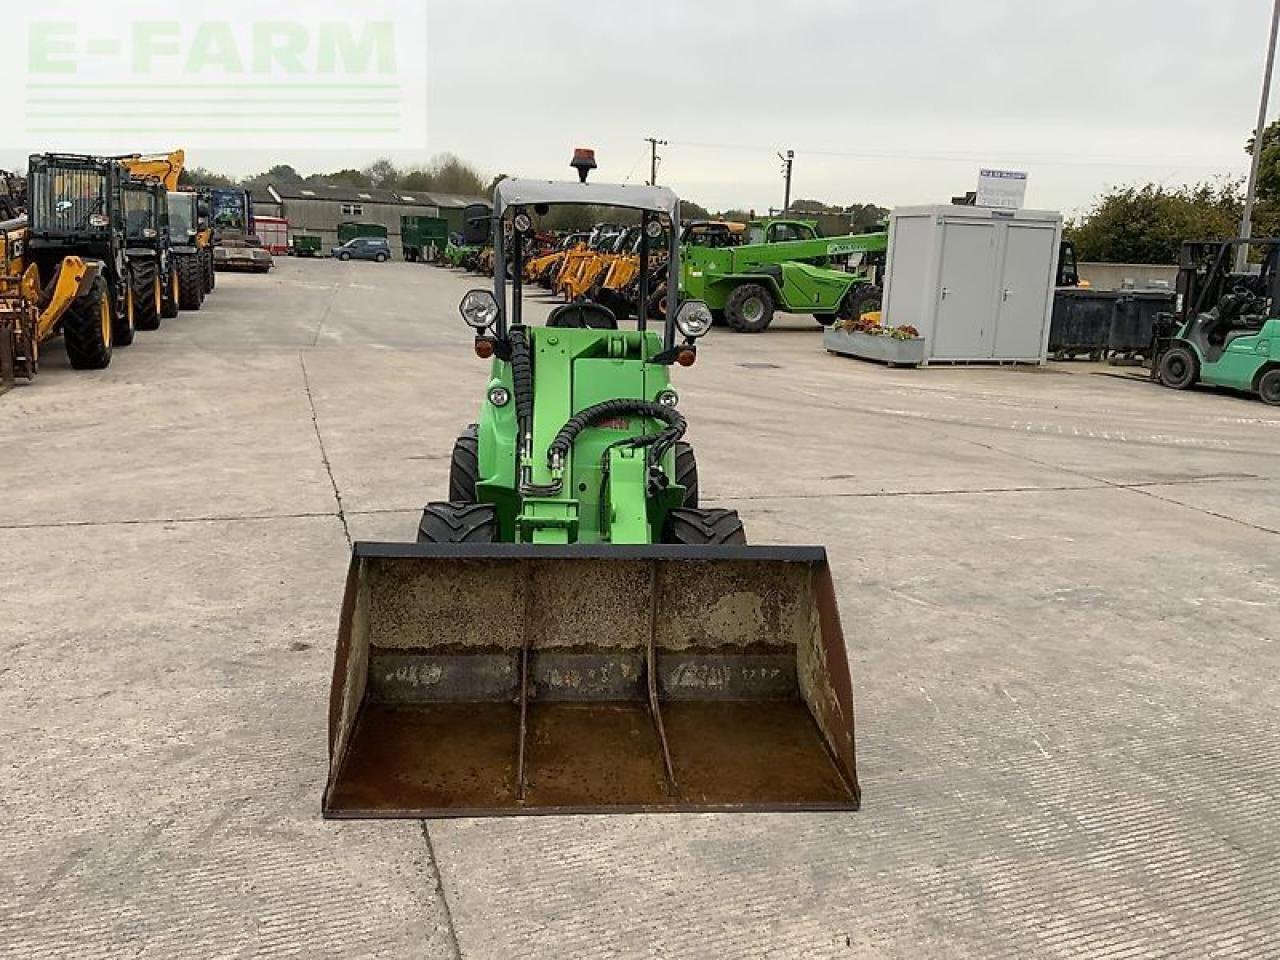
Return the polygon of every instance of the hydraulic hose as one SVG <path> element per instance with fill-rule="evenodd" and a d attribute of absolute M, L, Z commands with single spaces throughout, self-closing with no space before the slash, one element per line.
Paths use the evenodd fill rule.
<path fill-rule="evenodd" d="M 666 429 L 622 442 L 634 448 L 652 447 L 651 460 L 657 460 L 679 440 L 683 437 L 687 429 L 687 421 L 675 408 L 653 402 L 630 399 L 615 399 L 596 404 L 571 417 L 548 447 L 548 463 L 553 469 L 564 460 L 581 432 L 599 421 L 622 416 L 641 416 L 661 421 L 667 425 Z"/>

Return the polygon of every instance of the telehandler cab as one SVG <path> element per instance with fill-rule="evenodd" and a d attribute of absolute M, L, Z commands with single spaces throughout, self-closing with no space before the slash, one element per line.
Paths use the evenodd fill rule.
<path fill-rule="evenodd" d="M 134 340 L 136 311 L 130 263 L 127 259 L 123 183 L 127 173 L 117 160 L 80 155 L 46 154 L 31 156 L 29 164 L 29 234 L 27 240 L 27 258 L 37 266 L 42 288 L 58 275 L 66 258 L 77 258 L 97 268 L 97 277 L 62 324 L 72 366 L 95 369 L 108 365 L 112 348 L 128 346 Z M 110 336 L 104 336 L 96 320 L 110 319 Z"/>
<path fill-rule="evenodd" d="M 679 290 L 679 205 L 667 188 L 507 179 L 496 186 L 492 220 L 495 274 L 492 290 L 472 290 L 460 308 L 475 337 L 475 353 L 493 364 L 478 422 L 455 443 L 448 500 L 426 506 L 415 544 L 355 544 L 341 620 L 330 704 L 330 771 L 322 809 L 327 817 L 405 817 L 635 811 L 851 810 L 858 806 L 850 674 L 825 550 L 819 547 L 748 547 L 737 512 L 701 506 L 693 450 L 682 442 L 687 425 L 669 373 L 692 364 L 711 320 L 705 304 L 673 298 L 657 330 L 643 313 L 624 331 L 612 311 L 589 301 L 560 305 L 536 328 L 523 315 L 523 260 L 535 218 L 556 204 L 607 205 L 639 211 L 644 239 L 639 250 L 640 303 L 649 300 L 651 243 L 667 238 L 666 285 Z"/>

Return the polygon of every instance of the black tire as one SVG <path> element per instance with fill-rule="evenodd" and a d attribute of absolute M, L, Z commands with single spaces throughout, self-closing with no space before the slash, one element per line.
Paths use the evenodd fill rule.
<path fill-rule="evenodd" d="M 123 305 L 118 307 L 121 298 L 117 298 L 115 286 L 108 280 L 108 288 L 111 292 L 111 304 L 116 311 L 113 328 L 113 347 L 128 347 L 134 342 L 137 330 L 135 312 L 135 305 L 132 294 L 133 284 L 131 268 L 120 280 L 123 284 Z"/>
<path fill-rule="evenodd" d="M 351 260 L 351 254 L 347 252 L 343 252 L 338 255 L 337 259 L 341 261 L 346 262 Z"/>
<path fill-rule="evenodd" d="M 204 295 L 203 269 L 199 255 L 183 255 L 175 258 L 174 269 L 178 272 L 179 284 L 179 306 L 182 311 L 198 311 L 201 307 Z"/>
<path fill-rule="evenodd" d="M 478 427 L 472 424 L 456 441 L 452 452 L 449 482 L 449 501 L 456 503 L 474 503 L 478 501 L 477 486 L 479 477 L 478 456 Z"/>
<path fill-rule="evenodd" d="M 1280 406 L 1280 368 L 1273 368 L 1263 373 L 1258 382 L 1258 391 L 1260 399 L 1267 405 Z"/>
<path fill-rule="evenodd" d="M 113 322 L 108 287 L 104 278 L 99 277 L 89 291 L 72 303 L 65 314 L 62 323 L 63 340 L 71 366 L 77 370 L 93 370 L 104 369 L 110 365 L 113 351 Z"/>
<path fill-rule="evenodd" d="M 491 504 L 457 503 L 430 503 L 424 508 L 417 535 L 417 543 L 494 543 L 499 532 L 495 507 Z"/>
<path fill-rule="evenodd" d="M 767 329 L 772 321 L 775 309 L 773 297 L 770 291 L 762 285 L 749 283 L 738 286 L 730 293 L 725 305 L 725 316 L 729 326 L 737 332 L 748 333 L 760 333 Z"/>
<path fill-rule="evenodd" d="M 161 315 L 162 319 L 171 319 L 177 317 L 179 310 L 178 298 L 175 292 L 176 272 L 176 259 L 171 256 L 168 279 L 168 283 L 162 285 Z"/>
<path fill-rule="evenodd" d="M 158 283 L 157 264 L 153 261 L 145 260 L 134 263 L 131 273 L 130 293 L 134 304 L 134 323 L 137 330 L 154 331 L 160 327 L 162 318 L 160 298 L 158 294 Z"/>
<path fill-rule="evenodd" d="M 1166 351 L 1161 358 L 1159 370 L 1159 378 L 1161 383 L 1170 389 L 1183 390 L 1190 388 L 1199 380 L 1199 361 L 1193 350 L 1181 344 L 1175 344 Z"/>
<path fill-rule="evenodd" d="M 830 327 L 839 319 L 839 315 L 831 313 L 818 313 L 813 315 L 817 323 L 824 327 Z"/>
<path fill-rule="evenodd" d="M 212 247 L 201 248 L 199 256 L 203 275 L 203 294 L 212 293 L 216 286 L 216 270 Z"/>
<path fill-rule="evenodd" d="M 383 253 L 380 253 L 375 256 L 375 261 L 378 263 L 384 263 L 389 259 L 387 255 Z"/>
<path fill-rule="evenodd" d="M 676 444 L 675 453 L 675 482 L 686 489 L 682 506 L 686 508 L 697 508 L 699 504 L 699 487 L 698 470 L 695 453 L 691 444 L 682 441 Z"/>
<path fill-rule="evenodd" d="M 736 510 L 679 508 L 669 512 L 663 541 L 668 544 L 697 545 L 745 545 L 747 541 L 743 524 Z"/>
<path fill-rule="evenodd" d="M 882 309 L 883 294 L 881 288 L 871 284 L 860 284 L 849 291 L 842 302 L 837 315 L 838 319 L 856 319 L 868 313 L 877 312 Z"/>

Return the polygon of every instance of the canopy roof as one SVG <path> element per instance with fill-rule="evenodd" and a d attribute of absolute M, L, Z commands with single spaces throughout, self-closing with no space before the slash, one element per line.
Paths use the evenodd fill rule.
<path fill-rule="evenodd" d="M 679 199 L 670 188 L 627 184 L 561 182 L 524 179 L 505 179 L 497 185 L 494 197 L 495 215 L 500 216 L 510 207 L 543 204 L 569 204 L 610 206 L 664 213 L 674 218 L 678 212 Z"/>

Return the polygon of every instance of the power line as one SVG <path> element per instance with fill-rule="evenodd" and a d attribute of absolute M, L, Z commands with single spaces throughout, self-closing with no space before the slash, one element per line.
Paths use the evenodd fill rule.
<path fill-rule="evenodd" d="M 1172 161 L 1183 166 L 1218 169 L 1234 165 L 1232 160 L 1162 154 L 1149 160 L 1133 157 L 1114 157 L 1056 154 L 1030 154 L 1024 153 L 1007 155 L 996 149 L 969 154 L 919 153 L 900 151 L 841 151 L 825 149 L 811 149 L 806 147 L 796 150 L 807 155 L 847 159 L 878 160 L 903 160 L 978 163 L 989 162 L 994 154 L 1011 163 L 1019 162 L 1061 166 L 1103 166 L 1162 167 Z M 693 141 L 671 141 L 670 146 L 698 149 L 721 150 L 756 153 L 776 150 L 770 145 L 731 144 Z"/>

